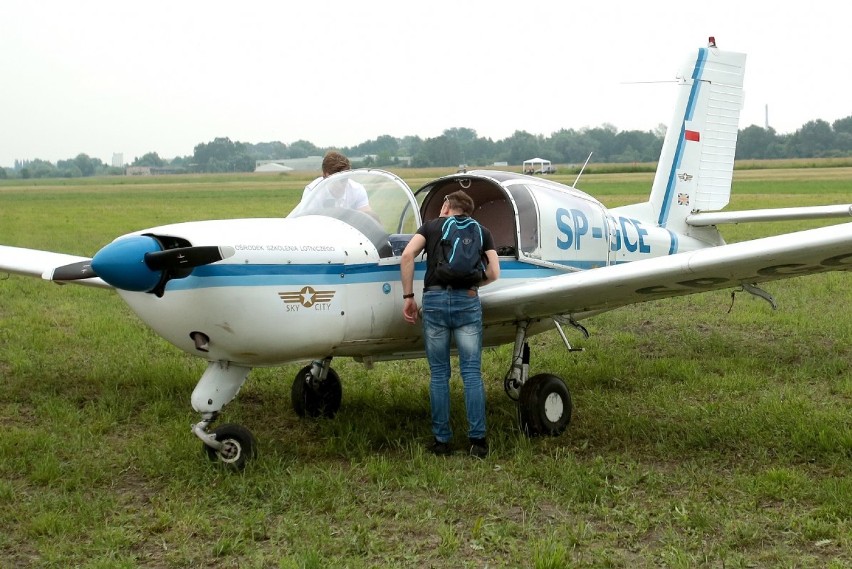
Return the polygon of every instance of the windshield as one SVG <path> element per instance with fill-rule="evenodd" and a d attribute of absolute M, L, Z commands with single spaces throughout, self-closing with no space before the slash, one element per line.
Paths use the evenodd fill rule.
<path fill-rule="evenodd" d="M 389 234 L 406 233 L 414 233 L 420 225 L 420 217 L 417 203 L 411 191 L 403 180 L 393 174 L 381 170 L 360 169 L 340 172 L 323 179 L 311 188 L 306 190 L 301 201 L 287 217 L 298 217 L 306 215 L 322 215 L 336 218 L 350 223 L 352 210 L 359 211 L 369 216 Z"/>

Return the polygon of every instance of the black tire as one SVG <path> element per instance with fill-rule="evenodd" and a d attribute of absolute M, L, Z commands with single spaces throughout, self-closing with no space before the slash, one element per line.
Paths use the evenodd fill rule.
<path fill-rule="evenodd" d="M 219 462 L 224 466 L 236 470 L 243 470 L 247 462 L 256 456 L 256 442 L 252 432 L 238 424 L 224 424 L 215 429 L 211 434 L 215 436 L 216 440 L 224 445 L 220 451 L 206 445 L 202 445 L 209 459 L 213 462 Z"/>
<path fill-rule="evenodd" d="M 572 413 L 572 402 L 570 393 L 564 381 L 557 376 L 550 374 L 539 374 L 529 379 L 521 388 L 518 404 L 519 423 L 522 431 L 531 437 L 542 435 L 549 436 L 560 436 L 570 424 Z"/>
<path fill-rule="evenodd" d="M 312 365 L 307 365 L 296 374 L 291 391 L 291 397 L 293 408 L 297 415 L 301 417 L 324 417 L 333 418 L 340 409 L 342 398 L 342 386 L 338 374 L 330 367 L 325 380 L 320 381 L 313 377 L 311 373 Z"/>

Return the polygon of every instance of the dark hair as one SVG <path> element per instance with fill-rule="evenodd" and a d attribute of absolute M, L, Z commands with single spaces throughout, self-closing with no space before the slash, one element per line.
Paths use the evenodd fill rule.
<path fill-rule="evenodd" d="M 455 209 L 463 211 L 463 215 L 472 216 L 474 209 L 474 201 L 468 194 L 461 190 L 459 190 L 449 194 L 445 197 L 451 210 Z"/>
<path fill-rule="evenodd" d="M 348 158 L 342 154 L 336 151 L 330 151 L 324 155 L 322 163 L 322 171 L 325 176 L 330 175 L 341 171 L 348 170 L 352 167 Z"/>

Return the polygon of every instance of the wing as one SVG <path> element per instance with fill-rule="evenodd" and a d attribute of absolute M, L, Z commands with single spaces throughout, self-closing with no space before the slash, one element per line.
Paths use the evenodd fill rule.
<path fill-rule="evenodd" d="M 652 300 L 836 270 L 852 270 L 852 223 L 837 225 L 699 250 L 665 257 L 628 263 L 556 276 L 482 292 L 483 317 L 486 322 L 541 318 L 562 314 L 582 315 L 609 310 L 631 304 Z"/>
<path fill-rule="evenodd" d="M 17 274 L 50 280 L 54 270 L 72 264 L 89 262 L 91 258 L 39 250 L 5 246 L 0 246 L 0 270 Z M 81 285 L 105 288 L 114 288 L 99 278 L 92 278 L 69 281 Z"/>

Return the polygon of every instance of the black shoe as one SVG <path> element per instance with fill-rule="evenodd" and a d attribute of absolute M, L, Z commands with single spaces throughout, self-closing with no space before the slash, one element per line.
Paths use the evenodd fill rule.
<path fill-rule="evenodd" d="M 449 443 L 439 441 L 435 439 L 428 449 L 433 453 L 438 456 L 447 456 L 452 455 L 453 451 Z"/>
<path fill-rule="evenodd" d="M 478 439 L 472 438 L 470 440 L 470 447 L 469 452 L 470 456 L 481 459 L 483 459 L 487 457 L 489 453 L 489 449 L 488 444 L 485 438 Z"/>

